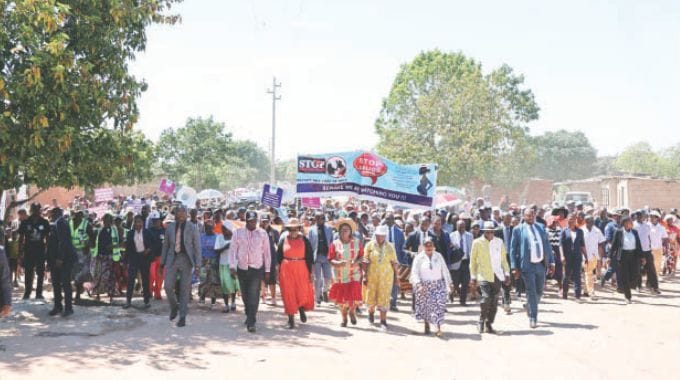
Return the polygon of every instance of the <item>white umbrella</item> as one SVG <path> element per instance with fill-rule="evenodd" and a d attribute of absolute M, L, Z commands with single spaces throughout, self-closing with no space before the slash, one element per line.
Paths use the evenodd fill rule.
<path fill-rule="evenodd" d="M 224 194 L 219 191 L 214 189 L 205 189 L 197 194 L 197 198 L 200 200 L 213 199 L 218 199 L 216 198 L 222 199 L 224 198 Z"/>

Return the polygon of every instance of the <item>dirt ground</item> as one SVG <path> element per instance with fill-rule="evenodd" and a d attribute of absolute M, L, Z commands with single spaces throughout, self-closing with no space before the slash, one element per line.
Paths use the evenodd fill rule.
<path fill-rule="evenodd" d="M 639 295 L 634 292 L 634 304 L 626 305 L 621 295 L 608 289 L 599 292 L 599 300 L 580 304 L 571 299 L 563 301 L 551 287 L 539 308 L 539 328 L 532 330 L 518 300 L 513 301 L 513 315 L 507 316 L 500 309 L 495 326 L 503 335 L 478 335 L 475 326 L 480 307 L 475 303 L 466 307 L 450 305 L 442 338 L 422 335 L 422 327 L 409 314 L 410 301 L 400 301 L 400 312 L 388 314 L 390 329 L 386 334 L 370 326 L 364 313 L 356 326 L 341 329 L 339 312 L 332 306 L 324 304 L 309 314 L 309 322 L 292 330 L 286 329 L 282 306 L 260 306 L 257 334 L 246 333 L 241 303 L 236 313 L 222 314 L 220 302 L 214 310 L 193 301 L 185 328 L 177 328 L 168 319 L 169 308 L 166 301 L 155 301 L 149 310 L 121 309 L 122 298 L 116 298 L 117 306 L 94 305 L 75 307 L 75 315 L 67 319 L 47 316 L 52 305 L 32 300 L 15 302 L 13 315 L 0 321 L 0 380 L 21 379 L 142 379 L 194 379 L 206 374 L 212 379 L 256 379 L 279 378 L 310 379 L 360 379 L 368 377 L 403 379 L 567 378 L 571 379 L 628 378 L 678 378 L 675 360 L 680 355 L 680 276 L 661 283 L 662 295 L 654 296 L 645 291 Z"/>

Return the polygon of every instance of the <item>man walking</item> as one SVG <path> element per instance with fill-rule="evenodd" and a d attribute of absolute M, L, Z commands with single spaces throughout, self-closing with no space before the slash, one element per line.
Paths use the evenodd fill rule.
<path fill-rule="evenodd" d="M 595 226 L 595 222 L 592 215 L 585 216 L 586 225 L 583 228 L 584 237 L 587 260 L 584 267 L 585 277 L 585 284 L 586 292 L 583 294 L 592 300 L 596 300 L 595 290 L 596 272 L 599 259 L 604 256 L 604 249 L 603 247 L 606 240 L 600 229 Z"/>
<path fill-rule="evenodd" d="M 259 306 L 259 298 L 263 277 L 266 283 L 269 278 L 271 262 L 271 254 L 268 234 L 262 229 L 258 227 L 258 214 L 253 211 L 248 211 L 245 216 L 246 222 L 245 227 L 237 229 L 232 238 L 230 253 L 230 270 L 232 275 L 238 275 L 242 297 L 245 306 L 246 318 L 245 322 L 248 332 L 255 333 L 256 316 Z"/>
<path fill-rule="evenodd" d="M 470 269 L 470 256 L 473 243 L 473 237 L 471 233 L 466 230 L 466 222 L 460 219 L 456 224 L 456 231 L 451 233 L 450 238 L 455 253 L 452 262 L 449 267 L 454 290 L 458 291 L 460 306 L 466 306 L 467 296 L 469 288 L 470 278 L 471 274 Z"/>
<path fill-rule="evenodd" d="M 67 222 L 63 217 L 63 211 L 59 208 L 53 208 L 51 211 L 51 218 L 52 222 L 47 253 L 47 257 L 51 270 L 54 298 L 54 307 L 49 313 L 50 317 L 61 313 L 63 317 L 67 317 L 73 314 L 71 279 L 73 264 L 80 260 L 73 245 L 70 229 Z M 62 299 L 63 297 L 64 305 L 62 305 Z"/>
<path fill-rule="evenodd" d="M 568 219 L 568 227 L 562 231 L 560 238 L 560 250 L 562 255 L 563 263 L 565 263 L 565 274 L 562 285 L 562 298 L 567 299 L 570 281 L 574 282 L 575 299 L 580 302 L 581 294 L 581 273 L 583 260 L 588 263 L 585 248 L 584 234 L 582 229 L 577 228 L 576 216 L 572 212 Z"/>
<path fill-rule="evenodd" d="M 191 293 L 192 268 L 198 277 L 198 265 L 201 261 L 200 235 L 197 225 L 187 221 L 187 212 L 183 205 L 175 209 L 175 221 L 168 224 L 164 241 L 161 259 L 161 270 L 166 267 L 166 278 L 170 280 L 165 281 L 165 292 L 171 307 L 170 320 L 174 320 L 179 313 L 180 318 L 176 327 L 184 327 L 186 323 L 186 317 L 188 310 L 188 303 Z M 175 293 L 176 279 L 179 273 L 179 304 Z"/>
<path fill-rule="evenodd" d="M 513 227 L 512 226 L 512 214 L 508 212 L 503 214 L 501 224 L 496 230 L 495 235 L 503 241 L 506 254 L 506 261 L 510 264 L 510 251 Z M 509 280 L 501 284 L 503 292 L 502 295 L 502 303 L 506 314 L 508 315 L 513 314 L 510 307 L 511 303 L 512 277 L 508 276 Z M 521 279 L 517 281 L 521 283 Z M 517 283 L 517 287 L 521 286 Z"/>
<path fill-rule="evenodd" d="M 548 266 L 550 275 L 554 272 L 555 265 L 552 250 L 545 231 L 542 226 L 536 224 L 534 211 L 529 208 L 524 211 L 524 223 L 513 229 L 513 235 L 511 245 L 511 266 L 513 275 L 516 279 L 522 276 L 526 288 L 527 308 L 531 328 L 537 328 L 538 304 L 542 296 L 545 282 L 546 266 Z"/>
<path fill-rule="evenodd" d="M 44 299 L 42 294 L 45 271 L 46 251 L 46 241 L 50 228 L 50 223 L 41 216 L 41 208 L 40 204 L 35 203 L 30 206 L 30 217 L 22 222 L 19 229 L 24 255 L 25 283 L 25 292 L 23 298 L 25 300 L 29 299 L 33 289 L 33 283 L 34 275 L 37 274 L 37 283 L 35 299 Z"/>
<path fill-rule="evenodd" d="M 509 286 L 510 279 L 509 266 L 506 257 L 505 246 L 502 240 L 494 236 L 496 228 L 493 222 L 488 221 L 483 223 L 482 230 L 483 236 L 473 241 L 470 259 L 470 268 L 471 282 L 474 286 L 479 280 L 479 289 L 481 294 L 480 309 L 480 318 L 478 324 L 478 330 L 480 334 L 485 331 L 492 334 L 496 333 L 492 326 L 497 312 L 498 299 L 501 288 L 501 282 Z"/>
<path fill-rule="evenodd" d="M 138 215 L 134 217 L 133 230 L 127 231 L 126 242 L 126 251 L 128 263 L 128 280 L 126 296 L 126 304 L 122 307 L 127 310 L 131 305 L 131 303 L 138 271 L 141 275 L 142 283 L 142 289 L 144 304 L 144 308 L 150 307 L 150 300 L 151 296 L 150 289 L 150 267 L 152 259 L 152 249 L 155 242 L 154 238 L 150 231 L 144 228 L 145 222 L 142 215 Z"/>
<path fill-rule="evenodd" d="M 388 241 L 394 245 L 396 252 L 398 262 L 400 266 L 407 265 L 407 260 L 404 253 L 404 249 L 405 237 L 403 232 L 395 223 L 395 219 L 394 214 L 390 212 L 385 217 L 385 224 L 388 229 Z M 400 289 L 399 278 L 398 275 L 394 284 L 391 295 L 390 311 L 394 312 L 398 312 L 397 303 L 397 299 Z"/>
<path fill-rule="evenodd" d="M 328 260 L 328 254 L 330 246 L 333 240 L 333 232 L 331 228 L 325 224 L 326 218 L 323 212 L 317 212 L 315 215 L 315 225 L 310 228 L 307 237 L 314 251 L 314 264 L 313 268 L 314 274 L 314 283 L 316 302 L 319 306 L 322 300 L 328 303 L 328 293 L 332 279 L 332 271 L 331 266 Z"/>
<path fill-rule="evenodd" d="M 660 213 L 655 210 L 650 213 L 650 247 L 654 262 L 653 264 L 657 275 L 663 275 L 664 247 L 668 242 L 668 234 L 664 226 L 659 223 L 660 219 Z"/>

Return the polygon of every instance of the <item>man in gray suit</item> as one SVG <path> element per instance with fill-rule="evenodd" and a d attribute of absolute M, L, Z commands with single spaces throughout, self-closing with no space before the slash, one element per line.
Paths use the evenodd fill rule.
<path fill-rule="evenodd" d="M 165 278 L 165 291 L 171 307 L 170 320 L 174 320 L 179 312 L 180 319 L 177 323 L 178 328 L 185 326 L 189 300 L 191 293 L 192 267 L 196 273 L 201 259 L 200 236 L 198 226 L 187 221 L 187 211 L 182 205 L 175 209 L 175 222 L 168 223 L 163 244 L 161 260 L 161 268 L 167 268 Z M 175 291 L 177 272 L 180 276 L 179 307 Z"/>

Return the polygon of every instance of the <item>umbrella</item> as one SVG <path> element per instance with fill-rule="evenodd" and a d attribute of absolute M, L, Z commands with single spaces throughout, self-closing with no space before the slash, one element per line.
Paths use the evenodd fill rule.
<path fill-rule="evenodd" d="M 214 189 L 205 189 L 207 190 L 203 190 L 197 194 L 197 198 L 200 200 L 213 199 L 219 198 L 220 199 L 224 198 L 224 194 L 219 191 Z"/>
<path fill-rule="evenodd" d="M 455 195 L 453 194 L 437 194 L 435 198 L 435 206 L 439 208 L 454 206 L 456 206 L 463 202 Z"/>

